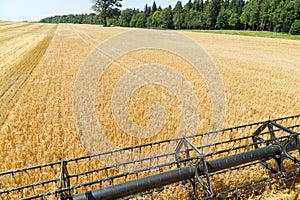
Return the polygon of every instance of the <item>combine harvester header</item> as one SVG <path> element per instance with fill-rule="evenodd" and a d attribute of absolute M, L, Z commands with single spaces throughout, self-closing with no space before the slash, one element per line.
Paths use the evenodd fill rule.
<path fill-rule="evenodd" d="M 159 195 L 168 190 L 173 191 L 182 191 L 185 196 L 180 198 L 202 199 L 244 197 L 254 192 L 258 193 L 268 186 L 299 177 L 300 165 L 300 115 L 255 123 L 202 134 L 150 143 L 98 154 L 9 171 L 0 173 L 0 183 L 6 180 L 16 186 L 12 188 L 0 185 L 0 199 L 11 199 L 11 197 L 19 197 L 25 199 L 71 199 L 75 200 L 96 199 L 113 199 L 122 198 L 129 199 L 139 197 L 149 198 L 153 195 Z M 220 142 L 204 145 L 208 138 L 217 137 Z M 110 162 L 110 167 L 103 164 L 108 160 L 115 162 Z"/>

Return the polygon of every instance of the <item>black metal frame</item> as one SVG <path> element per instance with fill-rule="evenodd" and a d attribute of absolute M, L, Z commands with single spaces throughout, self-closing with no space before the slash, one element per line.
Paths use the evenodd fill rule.
<path fill-rule="evenodd" d="M 300 152 L 300 144 L 299 133 L 293 131 L 273 121 L 267 121 L 260 127 L 255 131 L 252 137 L 254 143 L 256 143 L 261 142 L 267 146 L 272 145 L 276 145 L 280 146 L 281 151 L 281 155 L 275 155 L 271 157 L 265 158 L 261 160 L 261 164 L 266 168 L 272 172 L 274 174 L 278 173 L 279 172 L 266 162 L 267 160 L 274 159 L 276 162 L 278 166 L 280 172 L 285 172 L 285 167 L 284 169 L 283 160 L 288 159 L 295 163 L 299 168 L 300 166 L 300 161 L 296 158 L 291 155 L 288 150 L 288 146 L 294 145 L 293 146 L 297 147 L 299 154 Z M 276 127 L 280 130 L 283 131 L 289 135 L 281 140 L 277 137 L 275 136 L 274 127 Z M 268 140 L 263 139 L 261 136 L 262 132 L 267 128 L 268 128 L 269 138 Z M 256 149 L 259 148 L 257 143 L 255 146 Z"/>
<path fill-rule="evenodd" d="M 208 170 L 207 163 L 205 156 L 196 146 L 187 139 L 183 138 L 179 143 L 175 151 L 175 158 L 177 162 L 177 167 L 180 168 L 180 164 L 179 163 L 183 160 L 187 159 L 191 160 L 183 165 L 187 165 L 191 167 L 195 173 L 194 177 L 191 179 L 189 179 L 189 182 L 191 182 L 193 186 L 194 190 L 194 194 L 193 198 L 197 200 L 199 199 L 198 191 L 197 187 L 198 183 L 203 189 L 209 197 L 213 196 L 212 185 L 211 187 L 211 182 Z M 191 159 L 190 153 L 190 149 L 191 149 L 197 153 L 199 155 L 195 158 Z M 202 169 L 205 175 L 205 182 L 199 175 L 199 170 Z M 184 157 L 179 154 L 185 154 L 185 158 L 182 158 Z"/>
<path fill-rule="evenodd" d="M 249 163 L 258 160 L 268 159 L 275 156 L 285 156 L 290 151 L 298 150 L 298 137 L 300 133 L 297 133 L 278 124 L 273 124 L 278 128 L 287 132 L 292 133 L 292 137 L 276 137 L 269 140 L 254 142 L 255 149 L 250 151 L 217 159 L 216 160 L 206 161 L 205 155 L 200 152 L 197 147 L 192 144 L 188 139 L 184 138 L 180 141 L 176 149 L 175 157 L 177 161 L 176 163 L 178 169 L 161 173 L 127 182 L 122 183 L 111 186 L 90 191 L 76 195 L 69 199 L 80 200 L 84 200 L 88 196 L 92 199 L 98 200 L 103 199 L 114 199 L 145 191 L 185 180 L 190 180 L 193 185 L 194 191 L 194 198 L 199 199 L 197 184 L 201 185 L 207 194 L 207 198 L 215 197 L 212 191 L 212 187 L 210 181 L 210 173 L 233 167 L 238 166 L 244 163 Z M 258 138 L 259 133 L 261 134 L 264 129 L 269 123 L 262 125 L 254 134 L 252 137 L 258 140 L 262 140 L 262 138 Z M 280 172 L 278 176 L 280 175 L 281 179 L 286 179 L 288 174 Z M 275 143 L 271 145 L 272 141 L 279 141 L 284 138 L 284 143 Z M 199 155 L 194 157 L 190 156 L 191 151 L 194 151 Z M 207 183 L 206 185 L 199 175 L 204 175 Z M 185 160 L 184 167 L 181 167 L 177 164 Z M 259 148 L 258 144 L 268 144 L 265 147 Z M 294 162 L 299 163 L 299 162 L 296 158 L 292 157 Z M 252 185 L 246 184 L 247 187 Z"/>
<path fill-rule="evenodd" d="M 69 174 L 67 168 L 67 163 L 65 161 L 61 161 L 60 177 L 60 181 L 58 189 L 58 191 L 62 190 L 63 188 L 67 188 L 71 186 L 69 178 Z M 66 190 L 58 193 L 58 198 L 59 200 L 63 200 L 67 199 L 67 197 L 71 196 L 71 192 L 70 190 Z"/>

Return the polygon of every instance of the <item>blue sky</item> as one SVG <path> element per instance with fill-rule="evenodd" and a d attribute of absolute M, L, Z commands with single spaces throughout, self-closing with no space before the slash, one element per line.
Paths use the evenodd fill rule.
<path fill-rule="evenodd" d="M 0 0 L 0 20 L 11 21 L 38 21 L 43 18 L 56 15 L 71 14 L 92 13 L 91 7 L 92 5 L 91 0 Z M 146 3 L 152 5 L 154 0 L 123 0 L 122 2 L 123 8 L 133 7 L 142 9 Z M 174 6 L 178 0 L 156 0 L 157 5 L 161 5 L 163 7 L 170 5 Z M 184 4 L 189 0 L 181 0 Z"/>

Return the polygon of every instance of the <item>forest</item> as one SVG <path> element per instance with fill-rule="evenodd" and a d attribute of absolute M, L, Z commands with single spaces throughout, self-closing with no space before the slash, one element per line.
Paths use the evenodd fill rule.
<path fill-rule="evenodd" d="M 154 1 L 152 5 L 145 5 L 143 10 L 132 8 L 127 8 L 119 11 L 117 15 L 107 18 L 107 26 L 118 26 L 127 27 L 148 28 L 171 29 L 197 29 L 220 30 L 253 30 L 281 32 L 293 34 L 300 34 L 300 0 L 214 0 L 189 0 L 184 6 L 181 1 L 177 1 L 174 7 L 170 6 L 163 8 Z M 103 24 L 103 20 L 96 13 L 90 14 L 67 15 L 44 18 L 39 22 L 48 23 L 66 23 L 89 24 Z"/>

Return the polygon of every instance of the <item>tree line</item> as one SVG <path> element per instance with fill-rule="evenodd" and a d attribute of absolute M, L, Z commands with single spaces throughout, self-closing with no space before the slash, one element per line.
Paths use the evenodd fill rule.
<path fill-rule="evenodd" d="M 102 21 L 97 14 L 93 13 L 91 14 L 79 14 L 73 15 L 75 14 L 63 15 L 61 16 L 59 15 L 45 18 L 39 21 L 42 23 L 65 23 L 84 24 L 101 24 L 102 22 Z"/>
<path fill-rule="evenodd" d="M 177 1 L 174 7 L 169 6 L 165 8 L 158 7 L 155 0 L 151 6 L 146 4 L 143 10 L 131 8 L 120 10 L 120 0 L 112 0 L 119 3 L 117 7 L 111 8 L 110 13 L 105 14 L 101 7 L 96 7 L 97 3 L 92 8 L 100 15 L 93 14 L 85 15 L 74 15 L 56 16 L 43 19 L 41 22 L 54 23 L 76 23 L 105 24 L 108 26 L 115 26 L 145 28 L 180 29 L 206 29 L 213 30 L 217 29 L 248 30 L 255 30 L 281 32 L 296 34 L 300 34 L 300 0 L 211 0 L 189 0 L 184 6 L 181 1 Z M 96 2 L 106 2 L 104 1 L 94 1 Z"/>

